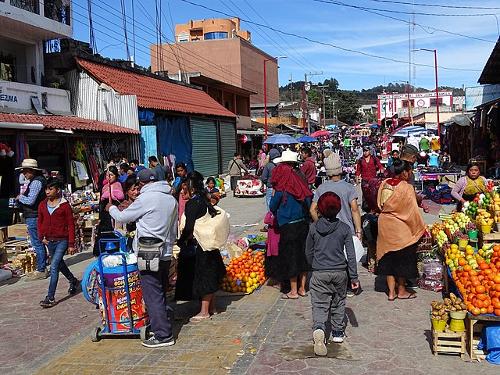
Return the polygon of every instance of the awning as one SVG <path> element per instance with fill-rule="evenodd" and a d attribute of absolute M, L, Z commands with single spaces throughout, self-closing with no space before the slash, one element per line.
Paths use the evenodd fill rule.
<path fill-rule="evenodd" d="M 460 126 L 467 127 L 471 125 L 472 124 L 472 120 L 471 120 L 474 115 L 460 114 L 459 114 L 452 117 L 447 121 L 443 124 L 446 126 L 450 126 L 455 124 Z"/>
<path fill-rule="evenodd" d="M 180 83 L 175 83 L 151 74 L 143 73 L 129 69 L 121 68 L 88 60 L 77 58 L 77 62 L 79 66 L 98 81 L 109 86 L 121 94 L 136 95 L 138 106 L 147 109 L 153 109 L 183 113 L 218 116 L 235 118 L 236 115 L 224 107 L 203 91 Z"/>
<path fill-rule="evenodd" d="M 85 119 L 74 116 L 42 115 L 24 114 L 0 113 L 0 127 L 6 129 L 24 129 L 23 124 L 26 124 L 26 130 L 40 130 L 47 129 L 69 131 L 83 131 L 102 132 L 118 134 L 139 134 L 139 131 L 133 129 L 122 127 L 112 124 L 94 120 Z"/>
<path fill-rule="evenodd" d="M 261 129 L 257 130 L 252 130 L 238 129 L 237 132 L 238 135 L 264 136 L 265 134 L 266 133 L 262 130 Z M 268 135 L 272 135 L 273 133 L 268 131 L 267 133 Z"/>

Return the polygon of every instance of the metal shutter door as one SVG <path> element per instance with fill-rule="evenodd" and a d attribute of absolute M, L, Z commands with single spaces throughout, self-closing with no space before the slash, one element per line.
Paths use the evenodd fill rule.
<path fill-rule="evenodd" d="M 236 150 L 236 136 L 235 123 L 227 122 L 220 122 L 220 130 L 221 146 L 222 168 L 223 172 L 226 173 L 229 171 L 227 169 L 230 161 L 233 157 Z"/>
<path fill-rule="evenodd" d="M 192 146 L 193 144 L 192 155 L 193 163 L 195 169 L 206 177 L 218 174 L 219 168 L 219 151 L 216 125 L 215 121 L 191 118 Z"/>

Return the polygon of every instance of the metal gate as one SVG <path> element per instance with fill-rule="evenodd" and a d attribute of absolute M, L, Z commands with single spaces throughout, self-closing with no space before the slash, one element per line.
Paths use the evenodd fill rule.
<path fill-rule="evenodd" d="M 219 173 L 219 146 L 216 122 L 213 120 L 200 119 L 196 118 L 191 118 L 190 120 L 192 140 L 192 158 L 195 170 L 201 173 L 205 177 L 216 175 Z"/>
<path fill-rule="evenodd" d="M 221 120 L 220 124 L 219 131 L 221 143 L 221 161 L 222 169 L 223 173 L 228 173 L 228 168 L 229 163 L 233 158 L 234 154 L 236 151 L 236 131 L 234 122 L 222 122 Z"/>

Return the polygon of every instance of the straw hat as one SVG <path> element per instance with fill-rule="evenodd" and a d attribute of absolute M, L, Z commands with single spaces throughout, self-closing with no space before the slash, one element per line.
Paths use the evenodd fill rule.
<path fill-rule="evenodd" d="M 16 170 L 29 169 L 40 171 L 42 170 L 38 167 L 38 164 L 36 160 L 34 159 L 24 159 L 21 164 L 21 166 L 16 168 Z"/>
<path fill-rule="evenodd" d="M 284 150 L 281 157 L 274 159 L 274 162 L 277 163 L 287 162 L 294 163 L 298 163 L 298 153 L 290 150 Z"/>

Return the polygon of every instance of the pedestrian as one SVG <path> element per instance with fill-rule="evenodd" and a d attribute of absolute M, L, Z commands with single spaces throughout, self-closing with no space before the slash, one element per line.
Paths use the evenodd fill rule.
<path fill-rule="evenodd" d="M 245 173 L 248 173 L 248 170 L 244 164 L 241 157 L 241 154 L 236 152 L 234 155 L 233 159 L 228 163 L 228 173 L 230 177 L 230 186 L 231 190 L 235 190 L 237 184 L 237 180 Z"/>
<path fill-rule="evenodd" d="M 361 182 L 361 189 L 364 201 L 366 196 L 369 196 L 370 192 L 370 181 L 376 179 L 378 172 L 383 172 L 383 167 L 379 159 L 371 154 L 370 146 L 364 144 L 363 149 L 363 154 L 361 158 L 359 158 L 356 164 L 356 172 L 355 172 L 358 182 Z"/>
<path fill-rule="evenodd" d="M 125 182 L 128 176 L 129 165 L 126 163 L 121 163 L 119 167 L 119 174 L 118 181 L 122 184 Z"/>
<path fill-rule="evenodd" d="M 148 159 L 149 164 L 149 168 L 153 171 L 158 182 L 159 181 L 164 181 L 166 176 L 166 172 L 164 167 L 160 164 L 156 156 L 150 156 Z"/>
<path fill-rule="evenodd" d="M 134 169 L 134 173 L 136 174 L 146 168 L 142 165 L 141 165 L 137 159 L 132 159 L 130 162 L 130 167 Z"/>
<path fill-rule="evenodd" d="M 327 356 L 326 340 L 327 324 L 331 324 L 332 341 L 338 343 L 343 342 L 345 335 L 345 326 L 344 319 L 345 313 L 346 295 L 349 279 L 352 290 L 359 288 L 355 250 L 349 226 L 337 218 L 337 214 L 340 212 L 342 203 L 338 195 L 330 191 L 323 194 L 318 201 L 319 220 L 311 225 L 309 231 L 306 243 L 306 258 L 312 270 L 310 285 L 313 325 L 313 331 L 314 351 L 316 355 Z"/>
<path fill-rule="evenodd" d="M 275 159 L 280 164 L 273 169 L 271 181 L 274 191 L 270 204 L 270 210 L 277 219 L 280 233 L 278 258 L 277 259 L 279 273 L 275 277 L 282 283 L 290 281 L 290 291 L 282 296 L 283 299 L 295 299 L 306 296 L 306 273 L 308 268 L 304 252 L 310 217 L 309 212 L 312 194 L 303 178 L 294 168 L 298 163 L 298 153 L 288 150 L 283 152 L 281 158 Z"/>
<path fill-rule="evenodd" d="M 128 177 L 123 186 L 125 194 L 125 200 L 118 205 L 118 210 L 122 211 L 127 208 L 136 200 L 139 195 L 139 189 L 136 176 L 134 175 Z M 115 224 L 115 228 L 120 229 L 125 229 L 127 236 L 127 248 L 132 249 L 133 238 L 135 237 L 136 226 L 135 222 L 130 222 L 125 224 L 117 222 Z"/>
<path fill-rule="evenodd" d="M 186 178 L 187 174 L 187 168 L 186 164 L 182 162 L 178 162 L 175 166 L 175 178 L 172 185 L 174 190 L 173 195 L 176 196 L 180 193 L 181 189 L 182 182 L 184 182 Z"/>
<path fill-rule="evenodd" d="M 379 188 L 378 197 L 378 204 L 381 211 L 378 221 L 377 254 L 377 275 L 386 276 L 388 288 L 388 300 L 393 301 L 397 299 L 415 299 L 417 294 L 408 292 L 406 288 L 406 280 L 417 278 L 417 260 L 416 251 L 417 243 L 425 232 L 426 227 L 419 210 L 413 186 L 408 183 L 412 172 L 412 167 L 408 162 L 396 159 L 393 166 L 395 177 L 384 180 Z"/>
<path fill-rule="evenodd" d="M 191 198 L 186 204 L 185 213 L 185 224 L 177 244 L 181 247 L 181 252 L 185 249 L 194 250 L 195 255 L 190 260 L 192 263 L 194 259 L 193 275 L 193 279 L 189 280 L 181 275 L 181 271 L 184 266 L 179 258 L 179 273 L 177 281 L 179 288 L 184 290 L 188 296 L 190 291 L 192 298 L 201 300 L 200 312 L 191 318 L 189 322 L 198 322 L 207 319 L 216 312 L 215 292 L 218 290 L 223 278 L 226 274 L 226 270 L 219 250 L 205 251 L 198 243 L 194 237 L 195 221 L 209 213 L 212 217 L 219 214 L 212 205 L 211 205 L 203 185 L 203 177 L 198 171 L 194 171 L 188 174 L 187 180 L 187 184 Z"/>
<path fill-rule="evenodd" d="M 310 210 L 311 216 L 314 221 L 318 221 L 319 217 L 317 209 L 317 205 L 318 201 L 323 194 L 327 192 L 334 192 L 341 198 L 341 209 L 338 215 L 338 219 L 349 226 L 352 236 L 356 236 L 361 242 L 362 238 L 362 229 L 361 216 L 358 199 L 358 194 L 354 186 L 342 179 L 342 169 L 340 157 L 337 153 L 332 153 L 329 157 L 324 160 L 326 173 L 330 179 L 319 186 L 314 195 Z M 353 297 L 354 293 L 348 285 L 347 297 Z"/>
<path fill-rule="evenodd" d="M 209 196 L 210 201 L 212 205 L 217 205 L 221 198 L 221 195 L 219 190 L 216 186 L 216 182 L 214 177 L 208 177 L 206 181 L 206 192 Z"/>
<path fill-rule="evenodd" d="M 271 198 L 273 194 L 273 188 L 271 183 L 272 171 L 276 166 L 275 159 L 280 157 L 280 153 L 278 149 L 272 148 L 269 152 L 269 159 L 268 163 L 264 167 L 264 168 L 260 177 L 262 183 L 266 185 L 266 194 L 265 199 L 267 211 L 269 211 L 269 205 Z"/>
<path fill-rule="evenodd" d="M 106 172 L 106 176 L 103 182 L 103 186 L 100 193 L 99 220 L 96 233 L 96 238 L 94 245 L 93 254 L 97 257 L 100 253 L 100 240 L 105 234 L 114 231 L 114 225 L 111 217 L 105 207 L 110 203 L 117 206 L 123 201 L 125 197 L 121 183 L 118 181 L 119 175 L 117 168 L 114 166 L 110 166 Z"/>
<path fill-rule="evenodd" d="M 167 286 L 173 246 L 177 235 L 177 202 L 171 194 L 171 189 L 166 181 L 158 181 L 154 172 L 148 168 L 138 172 L 138 185 L 140 193 L 137 199 L 128 207 L 122 211 L 109 203 L 106 208 L 115 221 L 125 223 L 136 222 L 136 235 L 132 245 L 135 253 L 139 253 L 139 239 L 151 238 L 160 244 L 160 256 L 158 271 L 140 270 L 143 295 L 151 325 L 153 336 L 143 341 L 141 345 L 152 348 L 175 345 L 175 340 L 173 334 L 171 316 L 172 309 L 167 303 L 165 295 Z"/>
<path fill-rule="evenodd" d="M 301 155 L 303 162 L 300 168 L 306 179 L 310 189 L 313 189 L 316 181 L 317 170 L 315 165 L 316 155 L 314 158 L 312 151 L 309 147 L 303 147 L 301 151 Z"/>
<path fill-rule="evenodd" d="M 18 195 L 16 198 L 23 214 L 27 228 L 27 231 L 36 254 L 36 269 L 33 273 L 29 275 L 28 280 L 33 280 L 44 279 L 48 277 L 46 266 L 47 259 L 46 250 L 38 235 L 38 209 L 40 202 L 46 198 L 45 191 L 46 180 L 42 175 L 42 171 L 38 166 L 36 159 L 24 159 L 20 167 L 15 170 L 21 170 L 22 174 L 27 181 L 27 185 L 23 193 Z"/>
<path fill-rule="evenodd" d="M 393 150 L 391 153 L 391 155 L 388 160 L 387 164 L 387 168 L 388 168 L 392 167 L 394 160 L 399 159 L 400 154 L 398 150 Z"/>
<path fill-rule="evenodd" d="M 257 158 L 258 162 L 258 166 L 257 175 L 261 175 L 266 164 L 267 160 L 267 156 L 265 151 L 261 148 L 259 151 Z"/>
<path fill-rule="evenodd" d="M 47 295 L 44 300 L 39 303 L 44 308 L 49 308 L 56 305 L 55 294 L 57 287 L 60 271 L 70 283 L 68 294 L 73 295 L 78 291 L 79 284 L 78 280 L 69 269 L 63 258 L 67 251 L 71 256 L 75 251 L 75 228 L 73 214 L 71 207 L 67 200 L 62 195 L 62 185 L 58 178 L 50 178 L 45 188 L 46 199 L 39 204 L 38 211 L 38 235 L 42 242 L 47 248 L 51 259 L 50 272 L 50 281 Z"/>

